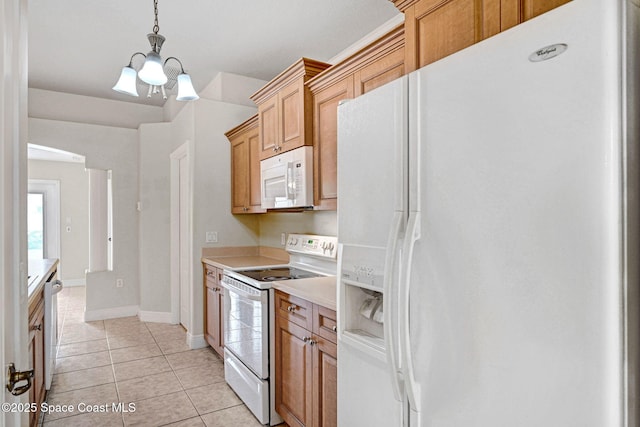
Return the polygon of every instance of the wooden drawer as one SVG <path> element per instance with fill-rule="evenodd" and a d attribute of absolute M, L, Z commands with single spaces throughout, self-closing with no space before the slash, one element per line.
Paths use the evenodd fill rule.
<path fill-rule="evenodd" d="M 219 287 L 220 282 L 222 274 L 222 270 L 205 264 L 205 279 L 206 287 L 213 289 Z"/>
<path fill-rule="evenodd" d="M 313 304 L 313 333 L 337 345 L 337 329 L 336 312 L 325 307 Z"/>
<path fill-rule="evenodd" d="M 313 322 L 312 311 L 313 304 L 307 301 L 276 290 L 275 297 L 275 305 L 276 315 L 277 315 L 285 319 L 310 331 L 312 330 Z"/>

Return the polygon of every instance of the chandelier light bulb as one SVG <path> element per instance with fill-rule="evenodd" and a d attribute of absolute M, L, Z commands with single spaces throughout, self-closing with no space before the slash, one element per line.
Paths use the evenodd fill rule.
<path fill-rule="evenodd" d="M 191 79 L 189 75 L 185 73 L 180 73 L 177 78 L 178 86 L 178 92 L 176 100 L 181 101 L 197 100 L 199 97 L 196 92 L 192 84 Z"/>
<path fill-rule="evenodd" d="M 158 86 L 164 85 L 168 79 L 165 73 L 164 74 L 162 59 L 159 54 L 151 50 L 147 55 L 142 69 L 138 73 L 138 77 L 144 82 L 151 85 Z"/>
<path fill-rule="evenodd" d="M 129 66 L 125 66 L 122 70 L 120 77 L 116 84 L 113 88 L 113 90 L 133 96 L 139 97 L 137 90 L 136 83 L 136 70 Z"/>

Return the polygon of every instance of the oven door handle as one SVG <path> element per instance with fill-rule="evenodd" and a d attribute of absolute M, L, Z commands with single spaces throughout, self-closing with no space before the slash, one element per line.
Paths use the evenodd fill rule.
<path fill-rule="evenodd" d="M 243 298 L 255 301 L 262 301 L 262 299 L 261 295 L 255 295 L 247 292 L 236 287 L 232 285 L 226 284 L 223 280 L 221 283 L 223 287 L 231 292 L 235 293 L 242 297 Z"/>

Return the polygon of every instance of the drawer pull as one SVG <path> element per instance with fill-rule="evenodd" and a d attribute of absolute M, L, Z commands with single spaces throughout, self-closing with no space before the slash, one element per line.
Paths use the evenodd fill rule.
<path fill-rule="evenodd" d="M 31 330 L 36 330 L 41 331 L 42 329 L 42 324 L 38 324 L 33 326 L 32 325 Z"/>
<path fill-rule="evenodd" d="M 297 310 L 298 307 L 296 305 L 292 304 L 287 307 L 287 311 L 292 312 L 296 310 Z"/>

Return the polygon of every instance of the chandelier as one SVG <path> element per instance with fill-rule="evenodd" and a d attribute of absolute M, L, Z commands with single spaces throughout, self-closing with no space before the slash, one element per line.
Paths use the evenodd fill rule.
<path fill-rule="evenodd" d="M 174 71 L 166 65 L 169 60 L 175 60 L 180 66 L 179 74 L 177 73 L 178 94 L 176 100 L 180 101 L 197 100 L 199 97 L 193 87 L 190 76 L 185 72 L 181 61 L 174 57 L 169 57 L 163 62 L 160 52 L 162 46 L 165 41 L 165 37 L 159 34 L 158 13 L 158 0 L 154 0 L 154 13 L 155 17 L 153 31 L 147 35 L 152 50 L 146 54 L 139 52 L 134 53 L 131 57 L 128 65 L 123 68 L 120 77 L 113 90 L 133 96 L 139 96 L 137 91 L 136 82 L 136 77 L 145 83 L 149 85 L 147 96 L 149 99 L 153 94 L 162 93 L 162 98 L 167 99 L 165 85 L 169 80 L 165 71 Z M 145 59 L 142 67 L 138 72 L 133 66 L 133 59 L 138 55 L 142 55 Z"/>

